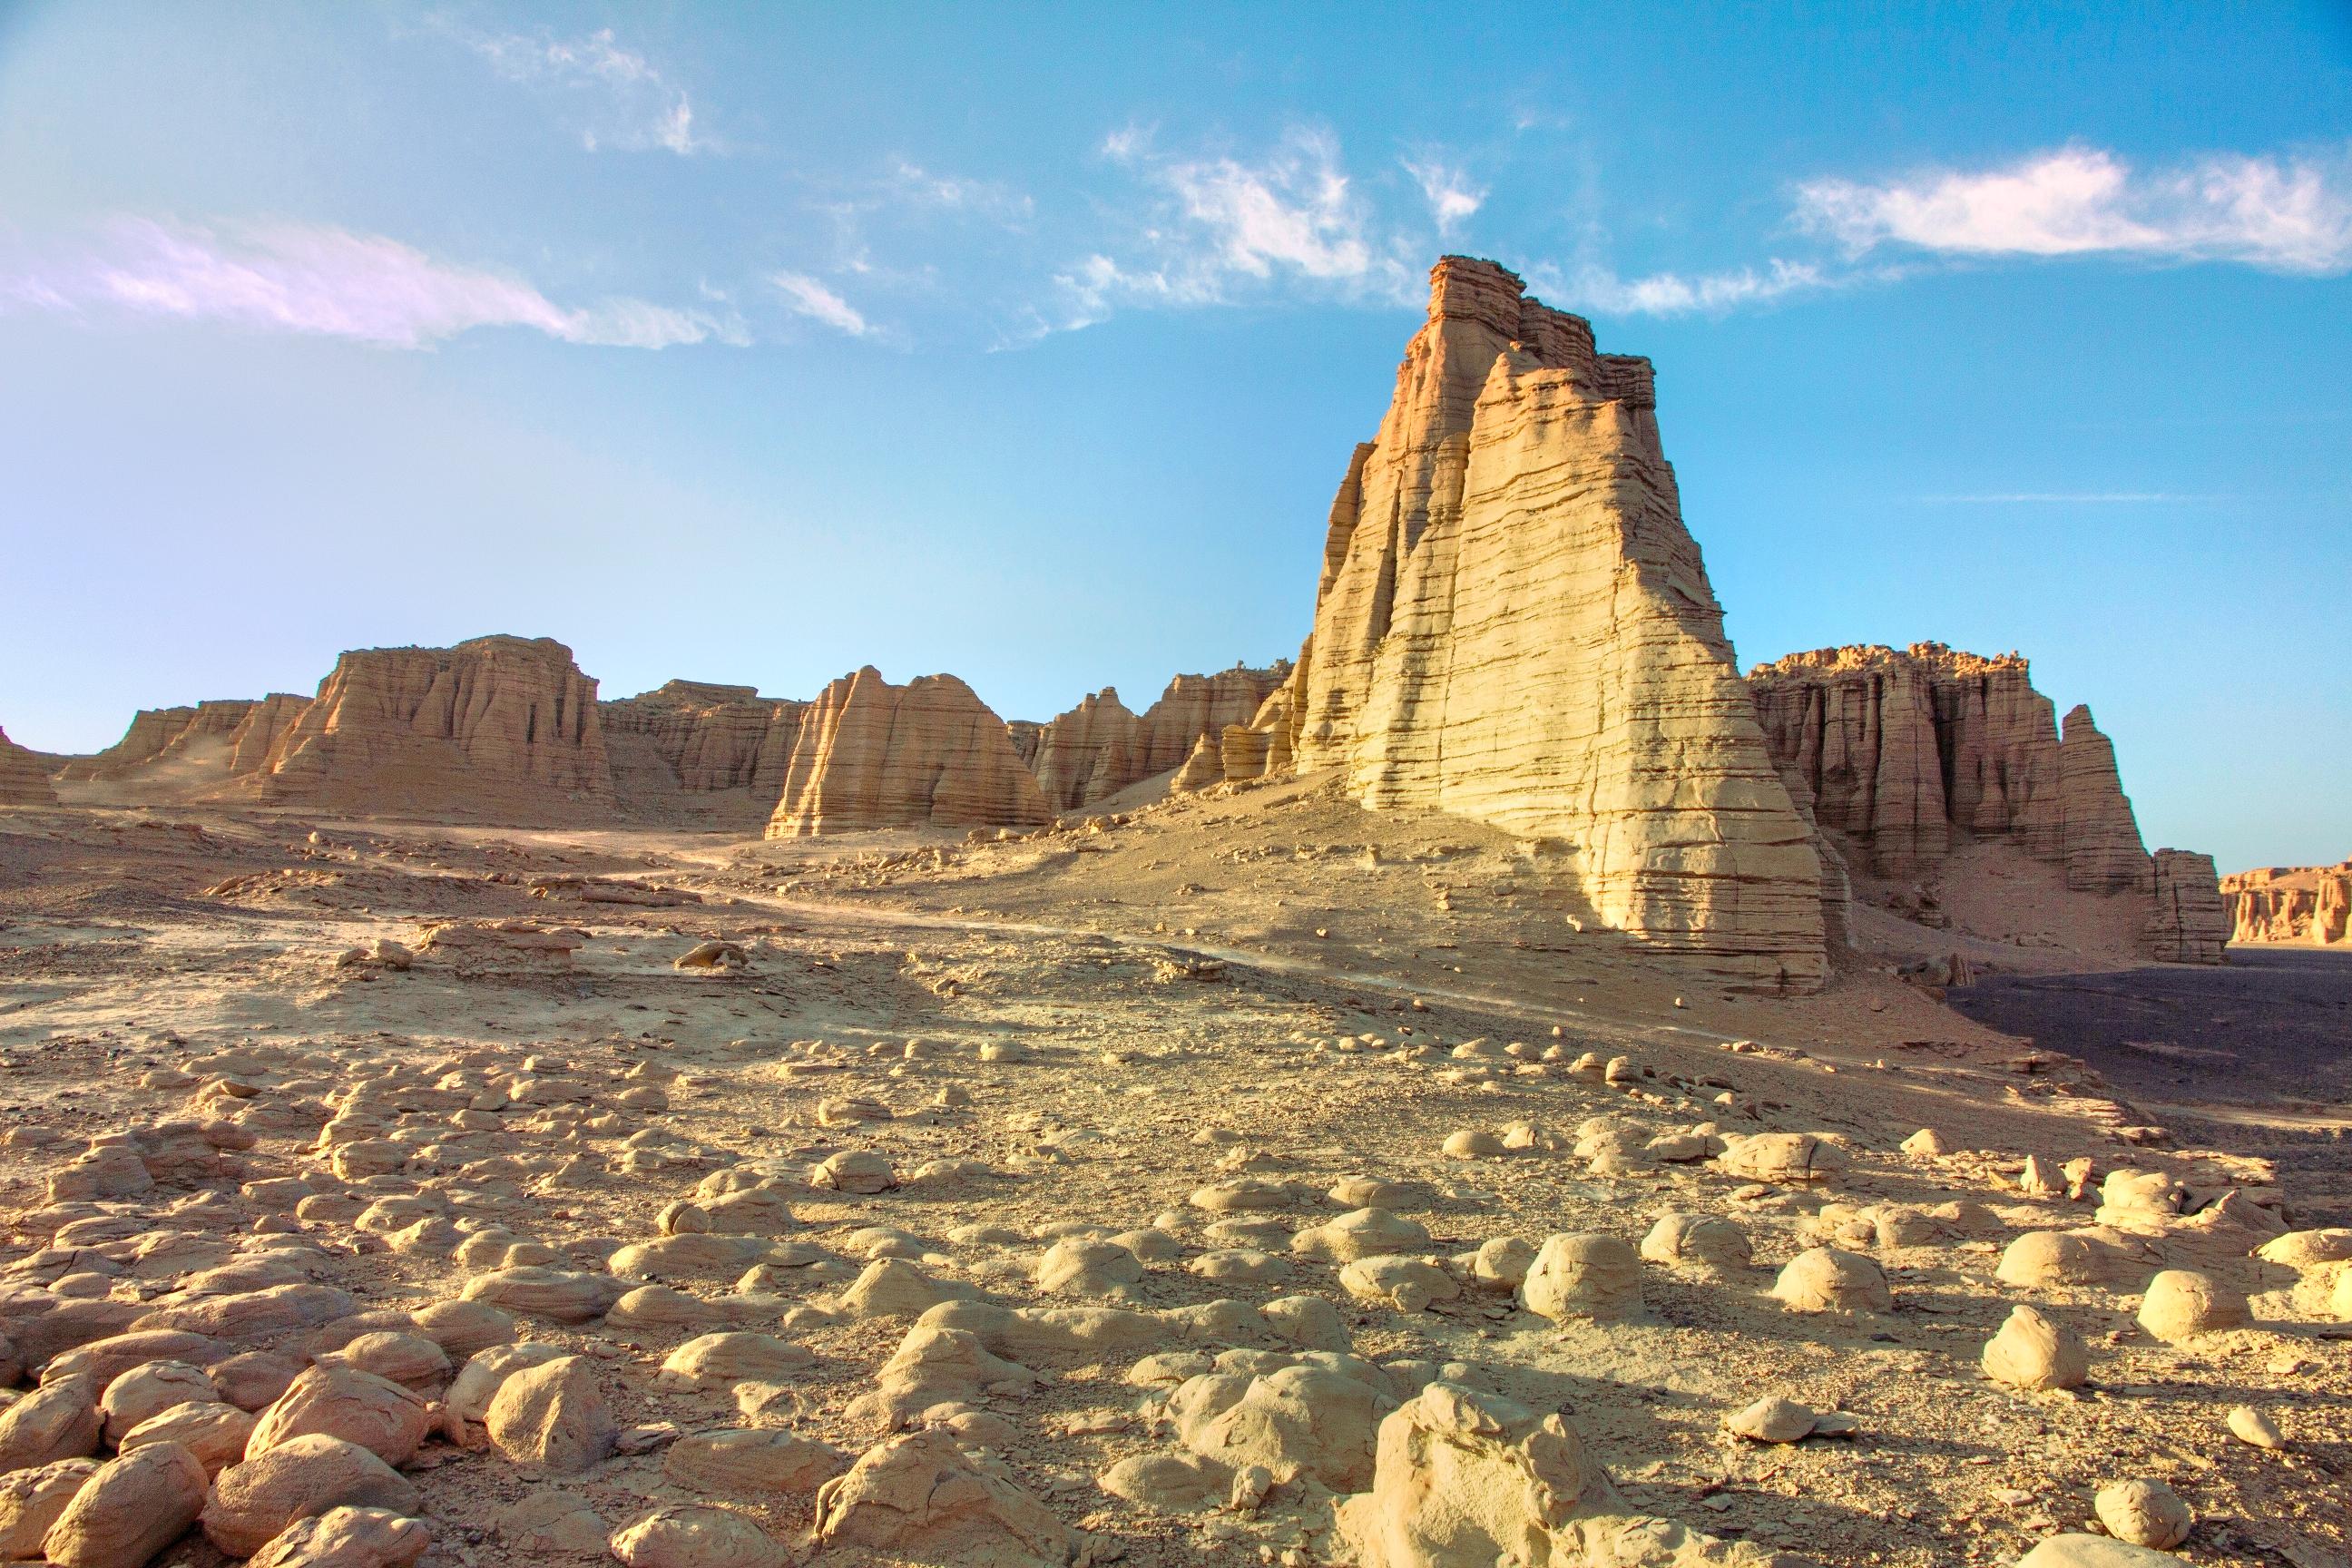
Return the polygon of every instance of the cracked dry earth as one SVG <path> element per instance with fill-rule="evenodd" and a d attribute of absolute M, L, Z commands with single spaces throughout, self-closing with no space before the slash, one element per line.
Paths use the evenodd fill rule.
<path fill-rule="evenodd" d="M 2011 1563 L 2048 1537 L 2188 1527 L 2183 1561 L 2319 1568 L 2347 1561 L 2351 1233 L 2325 1229 L 2258 1158 L 2175 1146 L 2047 1041 L 2031 1052 L 1869 971 L 1813 999 L 1735 998 L 1659 977 L 1604 945 L 1569 953 L 1506 844 L 1298 799 L 1223 819 L 1169 813 L 1013 843 L 761 844 L 656 831 L 503 832 L 216 814 L 23 812 L 0 817 L 0 1556 L 87 1563 L 457 1564 L 1362 1563 Z"/>

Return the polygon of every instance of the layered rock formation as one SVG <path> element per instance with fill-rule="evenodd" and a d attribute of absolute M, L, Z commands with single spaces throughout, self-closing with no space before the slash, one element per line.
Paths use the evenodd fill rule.
<path fill-rule="evenodd" d="M 754 687 L 675 680 L 636 697 L 599 702 L 599 714 L 616 795 L 624 805 L 652 810 L 710 804 L 719 797 L 736 797 L 732 805 L 754 811 L 762 822 L 781 796 L 805 702 L 761 697 Z"/>
<path fill-rule="evenodd" d="M 2261 868 L 2220 879 L 2219 890 L 2226 904 L 2230 942 L 2252 943 L 2287 942 L 2333 946 L 2352 938 L 2352 859 L 2330 866 Z"/>
<path fill-rule="evenodd" d="M 2207 963 L 2224 963 L 2223 948 L 2231 931 L 2231 914 L 2221 893 L 2211 856 L 2164 847 L 2153 855 L 2153 908 L 2146 929 L 2145 948 L 2151 955 L 2167 962 Z"/>
<path fill-rule="evenodd" d="M 2053 702 L 2032 687 L 2028 661 L 2015 654 L 1986 658 L 1930 642 L 1900 651 L 1882 646 L 1843 647 L 1792 655 L 1748 672 L 1755 705 L 1773 757 L 1793 794 L 1822 826 L 1857 847 L 1877 876 L 1934 879 L 1963 838 L 1999 838 L 2064 870 L 2067 888 L 2082 892 L 2144 896 L 2151 900 L 2145 943 L 2151 955 L 2178 962 L 2219 962 L 2222 936 L 2218 891 L 2200 883 L 2211 870 L 2210 858 L 2169 849 L 2149 856 L 2119 779 L 2112 743 L 2080 704 L 2059 723 Z"/>
<path fill-rule="evenodd" d="M 39 755 L 11 742 L 4 731 L 0 731 L 0 805 L 54 805 L 58 802 L 47 765 Z"/>
<path fill-rule="evenodd" d="M 1649 363 L 1595 352 L 1589 323 L 1526 298 L 1519 279 L 1495 264 L 1448 257 L 1433 271 L 1429 319 L 1410 344 L 1377 439 L 1356 449 L 1332 507 L 1313 632 L 1282 711 L 1262 731 L 1268 766 L 1281 735 L 1299 769 L 1335 768 L 1356 800 L 1376 809 L 1435 808 L 1562 844 L 1560 862 L 1600 922 L 1737 979 L 1810 989 L 1826 973 L 1824 875 L 1811 828 L 1775 767 L 1733 658 L 1697 547 L 1681 522 L 1674 475 L 1660 448 Z M 1220 744 L 1241 768 L 1261 766 L 1255 743 Z"/>
<path fill-rule="evenodd" d="M 399 647 L 343 653 L 315 697 L 269 748 L 267 765 L 249 780 L 258 798 L 271 804 L 372 810 L 456 811 L 515 817 L 609 808 L 614 792 L 592 679 L 580 672 L 568 647 L 552 640 L 488 636 L 446 648 Z"/>
<path fill-rule="evenodd" d="M 827 833 L 919 826 L 1030 826 L 1050 821 L 1054 812 L 1015 749 L 1008 727 L 961 681 L 946 674 L 920 678 L 904 686 L 891 685 L 871 666 L 832 682 L 802 718 L 778 805 L 765 830 L 770 837 L 806 837 Z"/>
<path fill-rule="evenodd" d="M 66 783 L 117 782 L 168 760 L 198 759 L 208 763 L 220 760 L 215 754 L 233 746 L 233 738 L 259 704 L 248 700 L 205 700 L 194 706 L 137 710 L 122 739 L 113 746 L 89 756 L 75 758 L 60 770 L 58 778 Z"/>
<path fill-rule="evenodd" d="M 1146 712 L 1135 715 L 1108 687 L 1045 725 L 1012 725 L 1015 748 L 1037 776 L 1042 793 L 1059 811 L 1076 810 L 1107 798 L 1142 781 L 1181 767 L 1204 738 L 1214 745 L 1229 728 L 1246 724 L 1291 676 L 1291 665 L 1285 660 L 1264 669 L 1239 665 L 1210 676 L 1179 674 Z"/>

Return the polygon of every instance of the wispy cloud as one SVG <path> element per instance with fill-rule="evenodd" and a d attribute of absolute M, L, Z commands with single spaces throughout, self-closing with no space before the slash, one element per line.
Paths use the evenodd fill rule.
<path fill-rule="evenodd" d="M 1420 272 L 1433 246 L 1429 235 L 1411 237 L 1385 219 L 1349 176 L 1336 139 L 1318 128 L 1296 127 L 1262 156 L 1169 153 L 1160 148 L 1150 128 L 1126 127 L 1108 135 L 1100 146 L 1105 159 L 1139 180 L 1141 202 L 1122 215 L 1129 232 L 1056 271 L 1055 280 L 1063 296 L 1058 320 L 1040 314 L 1041 330 L 1078 327 L 1101 320 L 1119 304 L 1202 307 L 1290 289 L 1328 298 L 1402 302 L 1417 297 Z"/>
<path fill-rule="evenodd" d="M 740 321 L 624 297 L 573 309 L 556 304 L 531 284 L 509 274 L 442 262 L 400 241 L 331 226 L 278 223 L 199 226 L 131 218 L 116 224 L 106 241 L 79 255 L 41 264 L 0 292 L 0 310 L 13 306 L 77 313 L 100 310 L 213 322 L 248 330 L 340 338 L 384 346 L 419 349 L 479 328 L 518 327 L 578 344 L 655 349 L 712 341 L 740 344 L 747 340 Z"/>
<path fill-rule="evenodd" d="M 1549 302 L 1566 308 L 1612 315 L 1672 315 L 1722 312 L 1792 294 L 1841 287 L 1861 279 L 1858 273 L 1828 271 L 1816 265 L 1773 258 L 1762 267 L 1690 274 L 1663 272 L 1629 279 L 1597 263 L 1567 269 L 1539 263 L 1528 269 L 1530 283 Z"/>
<path fill-rule="evenodd" d="M 591 99 L 587 123 L 579 132 L 585 148 L 660 149 L 680 155 L 724 152 L 723 144 L 697 128 L 694 106 L 687 90 L 672 82 L 643 53 L 623 47 L 610 27 L 572 39 L 547 34 L 489 34 L 468 29 L 444 18 L 436 23 L 440 30 L 468 47 L 507 80 Z"/>
<path fill-rule="evenodd" d="M 1822 178 L 1799 186 L 1796 216 L 1801 226 L 1836 240 L 1853 256 L 1889 244 L 1954 255 L 2057 257 L 2106 254 L 2186 261 L 2216 259 L 2291 273 L 2336 274 L 2352 268 L 2352 149 L 2326 160 L 2216 154 L 2143 174 L 2110 151 L 2074 145 L 1981 171 L 1932 170 L 1880 184 Z"/>
<path fill-rule="evenodd" d="M 868 336 L 874 330 L 866 316 L 818 279 L 802 273 L 782 271 L 772 274 L 770 280 L 782 296 L 788 310 L 853 337 Z"/>
<path fill-rule="evenodd" d="M 1405 159 L 1402 164 L 1418 184 L 1429 205 L 1432 217 L 1441 237 L 1450 237 L 1484 205 L 1487 193 L 1485 188 L 1472 185 L 1465 171 L 1433 157 L 1420 160 Z"/>

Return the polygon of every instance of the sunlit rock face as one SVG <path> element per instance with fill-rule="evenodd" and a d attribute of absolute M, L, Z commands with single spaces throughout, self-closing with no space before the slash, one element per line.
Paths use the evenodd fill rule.
<path fill-rule="evenodd" d="M 832 682 L 802 717 L 781 800 L 766 829 L 769 837 L 793 837 L 882 828 L 932 826 L 1028 826 L 1048 822 L 1054 814 L 1017 751 L 1006 725 L 961 680 L 944 675 L 924 677 L 902 686 L 890 684 L 871 666 Z"/>
<path fill-rule="evenodd" d="M 1410 343 L 1378 438 L 1355 451 L 1331 510 L 1314 630 L 1291 686 L 1285 738 L 1298 769 L 1337 769 L 1353 798 L 1375 809 L 1435 808 L 1557 843 L 1556 861 L 1600 923 L 1740 980 L 1811 988 L 1826 973 L 1822 867 L 1810 825 L 1775 769 L 1661 449 L 1648 361 L 1596 353 L 1589 323 L 1526 298 L 1519 279 L 1495 264 L 1449 257 L 1433 270 L 1429 318 Z"/>

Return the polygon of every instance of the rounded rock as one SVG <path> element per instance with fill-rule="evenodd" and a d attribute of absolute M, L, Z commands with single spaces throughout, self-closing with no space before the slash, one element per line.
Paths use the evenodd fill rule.
<path fill-rule="evenodd" d="M 1829 1247 L 1815 1247 L 1799 1254 L 1781 1269 L 1770 1293 L 1785 1306 L 1797 1311 L 1853 1313 L 1891 1311 L 1891 1294 L 1885 1274 L 1874 1260 L 1857 1254 Z"/>
<path fill-rule="evenodd" d="M 2028 1390 L 2068 1389 L 2079 1386 L 2088 1378 L 2088 1350 L 2079 1335 L 2029 1305 L 2018 1305 L 1980 1352 L 1980 1366 L 1994 1382 Z"/>
<path fill-rule="evenodd" d="M 55 1568 L 140 1568 L 195 1523 L 204 1506 L 211 1480 L 203 1465 L 190 1450 L 174 1443 L 147 1446 L 99 1467 L 58 1516 L 44 1541 L 45 1560 Z"/>
<path fill-rule="evenodd" d="M 1623 1321 L 1641 1316 L 1644 1308 L 1639 1258 L 1633 1247 L 1619 1237 L 1595 1233 L 1553 1235 L 1539 1247 L 1520 1288 L 1520 1299 L 1528 1310 L 1556 1322 L 1573 1320 Z"/>
<path fill-rule="evenodd" d="M 2160 1480 L 2133 1479 L 2109 1484 L 2095 1494 L 2093 1506 L 2100 1521 L 2116 1539 L 2140 1547 L 2168 1550 L 2186 1541 L 2194 1521 L 2189 1506 Z"/>

